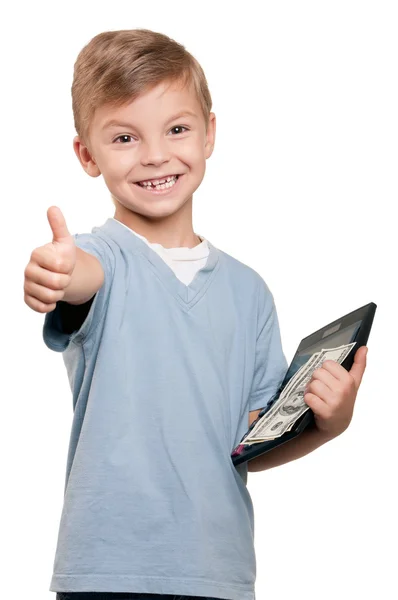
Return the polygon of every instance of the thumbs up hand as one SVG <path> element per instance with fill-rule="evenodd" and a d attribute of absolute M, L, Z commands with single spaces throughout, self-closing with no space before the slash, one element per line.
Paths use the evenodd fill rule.
<path fill-rule="evenodd" d="M 64 298 L 65 291 L 71 281 L 77 258 L 77 251 L 73 236 L 69 233 L 64 216 L 58 207 L 54 206 L 48 209 L 47 216 L 53 235 L 53 241 L 33 250 L 28 264 L 24 273 L 24 301 L 31 308 L 37 312 L 46 313 L 53 311 L 56 307 L 56 303 Z"/>

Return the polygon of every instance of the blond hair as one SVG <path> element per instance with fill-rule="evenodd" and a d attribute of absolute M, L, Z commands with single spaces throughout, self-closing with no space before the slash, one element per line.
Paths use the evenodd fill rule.
<path fill-rule="evenodd" d="M 118 107 L 130 103 L 142 93 L 148 91 L 161 82 L 180 83 L 184 86 L 193 83 L 203 114 L 207 130 L 212 101 L 204 71 L 198 62 L 183 46 L 164 34 L 141 28 L 129 30 L 107 31 L 95 36 L 80 52 L 75 62 L 72 89 L 72 107 L 75 127 L 77 133 L 87 146 L 90 125 L 96 109 L 106 104 Z"/>

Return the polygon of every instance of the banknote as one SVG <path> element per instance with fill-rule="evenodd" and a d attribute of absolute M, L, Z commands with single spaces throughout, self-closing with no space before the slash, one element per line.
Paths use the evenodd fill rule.
<path fill-rule="evenodd" d="M 309 408 L 304 399 L 304 392 L 306 384 L 310 381 L 314 371 L 322 366 L 323 362 L 327 360 L 334 360 L 340 364 L 343 362 L 356 343 L 356 342 L 334 348 L 324 349 L 312 355 L 308 360 L 291 378 L 280 394 L 279 398 L 275 401 L 267 412 L 262 416 L 244 439 L 239 443 L 248 445 L 262 442 L 280 437 L 285 433 L 291 430 L 295 423 Z"/>

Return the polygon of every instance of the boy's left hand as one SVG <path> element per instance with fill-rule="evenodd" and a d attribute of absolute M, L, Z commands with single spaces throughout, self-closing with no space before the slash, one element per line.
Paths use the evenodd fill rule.
<path fill-rule="evenodd" d="M 351 421 L 356 397 L 366 366 L 367 346 L 361 346 L 354 355 L 354 362 L 350 371 L 348 371 L 334 360 L 326 360 L 321 367 L 313 372 L 311 380 L 307 383 L 304 399 L 305 403 L 311 408 L 314 414 L 316 427 L 322 434 L 331 439 L 339 435 L 346 430 Z"/>

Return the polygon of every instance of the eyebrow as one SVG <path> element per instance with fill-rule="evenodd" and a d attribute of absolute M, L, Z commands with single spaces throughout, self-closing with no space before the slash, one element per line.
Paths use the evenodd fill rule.
<path fill-rule="evenodd" d="M 104 124 L 102 128 L 103 130 L 114 126 L 130 127 L 134 126 L 130 123 L 124 121 L 120 121 L 116 119 L 111 119 L 113 120 L 108 121 Z M 179 118 L 187 116 L 190 116 L 196 119 L 198 118 L 197 114 L 189 110 L 184 110 L 169 118 L 167 122 L 170 122 Z"/>

